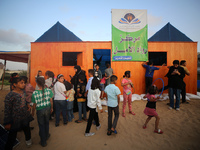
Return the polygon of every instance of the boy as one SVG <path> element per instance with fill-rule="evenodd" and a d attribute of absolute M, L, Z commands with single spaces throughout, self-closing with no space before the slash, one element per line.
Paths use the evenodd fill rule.
<path fill-rule="evenodd" d="M 142 63 L 142 65 L 145 69 L 146 68 L 145 78 L 146 88 L 146 94 L 148 89 L 151 85 L 153 80 L 154 71 L 156 70 L 158 70 L 164 65 L 166 64 L 164 64 L 160 67 L 155 67 L 154 68 L 153 63 L 154 62 L 150 61 L 148 62 L 146 63 L 148 64 Z"/>
<path fill-rule="evenodd" d="M 117 83 L 117 78 L 118 80 L 117 76 L 113 75 L 112 75 L 110 79 L 111 80 L 111 84 L 110 84 L 106 87 L 104 92 L 106 93 L 107 100 L 108 100 L 107 104 L 108 108 L 108 130 L 107 134 L 108 136 L 112 134 L 112 132 L 117 133 L 117 131 L 115 130 L 119 116 L 119 102 L 120 98 L 119 96 L 121 93 L 119 89 L 115 84 Z M 112 116 L 113 110 L 115 115 L 114 120 L 112 124 Z"/>
<path fill-rule="evenodd" d="M 86 95 L 84 96 L 87 96 L 88 91 L 91 87 L 91 84 L 94 77 L 93 78 L 94 74 L 94 70 L 93 69 L 89 69 L 88 72 L 89 79 L 86 86 Z"/>
<path fill-rule="evenodd" d="M 169 109 L 172 110 L 170 109 L 174 108 L 174 95 L 175 93 L 176 97 L 175 109 L 178 111 L 180 110 L 179 106 L 180 100 L 180 96 L 181 90 L 183 87 L 183 83 L 184 85 L 183 79 L 185 76 L 185 72 L 183 68 L 179 66 L 179 60 L 174 60 L 173 62 L 173 66 L 171 66 L 166 76 L 168 77 L 169 96 L 170 101 L 170 105 Z"/>
<path fill-rule="evenodd" d="M 84 82 L 85 78 L 82 74 L 79 78 L 79 84 L 77 86 L 77 99 L 78 107 L 79 115 L 79 119 L 74 122 L 79 123 L 83 122 L 82 121 L 82 111 L 83 113 L 83 120 L 87 121 L 86 116 L 86 99 L 85 92 L 86 94 L 85 90 L 86 92 L 86 86 Z"/>

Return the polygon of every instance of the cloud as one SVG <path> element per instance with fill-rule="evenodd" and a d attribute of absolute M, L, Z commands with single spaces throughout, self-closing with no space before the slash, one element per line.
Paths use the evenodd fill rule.
<path fill-rule="evenodd" d="M 15 49 L 15 47 L 20 47 L 25 50 L 30 50 L 30 42 L 33 42 L 35 39 L 31 36 L 27 34 L 23 33 L 20 33 L 15 30 L 16 29 L 4 30 L 0 29 L 0 50 L 2 46 L 3 47 L 5 48 L 6 46 L 10 48 L 10 47 L 14 47 L 12 48 Z"/>
<path fill-rule="evenodd" d="M 163 20 L 164 19 L 160 16 L 153 16 L 152 14 L 148 14 L 148 25 L 151 26 L 157 26 L 161 24 Z"/>

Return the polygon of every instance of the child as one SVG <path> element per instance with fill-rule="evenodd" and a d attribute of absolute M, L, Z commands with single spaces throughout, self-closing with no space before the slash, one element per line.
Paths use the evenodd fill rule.
<path fill-rule="evenodd" d="M 46 79 L 45 82 L 45 87 L 49 88 L 52 92 L 53 94 L 54 96 L 55 95 L 54 90 L 54 85 L 56 82 L 56 78 L 54 78 L 54 73 L 53 72 L 48 70 L 48 71 L 45 72 Z M 53 108 L 54 106 L 53 111 L 50 116 L 50 120 L 52 120 L 54 118 L 55 110 L 55 106 L 54 97 L 53 95 L 52 101 L 53 99 Z"/>
<path fill-rule="evenodd" d="M 88 94 L 88 102 L 87 106 L 90 108 L 90 112 L 88 121 L 85 133 L 85 136 L 91 136 L 95 134 L 96 133 L 90 133 L 90 129 L 92 124 L 92 120 L 94 119 L 96 123 L 96 129 L 99 130 L 101 126 L 99 123 L 99 119 L 97 109 L 97 104 L 98 106 L 101 111 L 102 114 L 103 110 L 101 104 L 100 97 L 101 91 L 99 90 L 99 86 L 100 84 L 98 79 L 96 78 L 98 77 L 94 77 L 93 81 L 92 79 L 91 89 L 89 89 Z"/>
<path fill-rule="evenodd" d="M 151 86 L 153 79 L 154 72 L 155 70 L 159 70 L 163 65 L 166 65 L 164 64 L 160 67 L 155 67 L 154 68 L 153 63 L 154 62 L 150 61 L 148 63 L 147 61 L 147 66 L 144 62 L 142 65 L 145 69 L 146 68 L 145 78 L 146 88 L 146 92 L 147 92 L 149 87 Z"/>
<path fill-rule="evenodd" d="M 66 88 L 67 92 L 66 94 L 67 106 L 68 121 L 68 122 L 72 122 L 72 119 L 74 119 L 73 110 L 73 104 L 75 91 L 74 90 L 72 84 L 67 81 L 65 81 L 64 84 Z"/>
<path fill-rule="evenodd" d="M 43 77 L 44 78 L 43 74 L 42 76 L 42 71 L 40 70 L 38 70 L 38 72 L 36 76 L 35 77 L 36 80 L 38 77 Z M 38 90 L 39 88 L 36 82 L 36 88 L 34 89 Z"/>
<path fill-rule="evenodd" d="M 147 102 L 146 107 L 144 111 L 144 113 L 149 117 L 146 120 L 145 124 L 143 125 L 143 129 L 146 129 L 147 127 L 148 122 L 150 121 L 152 117 L 155 117 L 156 119 L 155 124 L 155 128 L 154 132 L 160 134 L 161 134 L 164 132 L 158 128 L 160 118 L 157 113 L 156 110 L 156 102 L 158 98 L 159 100 L 159 97 L 156 98 L 155 95 L 157 93 L 157 89 L 156 86 L 150 86 L 148 90 L 147 96 L 146 94 L 144 97 L 145 98 L 147 98 Z"/>
<path fill-rule="evenodd" d="M 49 131 L 49 124 L 50 112 L 53 112 L 53 102 L 52 100 L 53 94 L 51 90 L 47 88 L 45 88 L 45 79 L 41 77 L 39 77 L 36 79 L 37 85 L 38 83 L 39 90 L 34 91 L 32 95 L 33 108 L 32 112 L 32 116 L 34 116 L 35 112 L 35 108 L 37 111 L 37 118 L 39 127 L 40 143 L 43 147 L 47 146 L 47 144 L 46 142 L 50 136 Z"/>
<path fill-rule="evenodd" d="M 100 81 L 100 85 L 101 95 L 101 99 L 103 99 L 105 86 L 106 80 L 106 76 L 104 76 Z"/>
<path fill-rule="evenodd" d="M 5 150 L 10 149 L 8 150 L 12 149 L 14 143 L 17 136 L 17 132 L 21 130 L 21 128 L 24 132 L 26 141 L 26 143 L 29 147 L 32 143 L 31 138 L 31 133 L 29 124 L 33 119 L 28 108 L 25 97 L 25 94 L 23 90 L 25 86 L 25 84 L 21 77 L 15 77 L 17 78 L 13 78 L 12 83 L 13 91 L 10 92 L 6 95 L 5 100 L 4 120 L 4 123 L 5 129 L 9 131 L 8 138 L 5 146 Z"/>
<path fill-rule="evenodd" d="M 93 69 L 89 69 L 88 72 L 89 79 L 86 86 L 86 94 L 87 94 L 89 89 L 91 88 L 91 84 L 93 79 L 94 74 L 94 70 Z"/>
<path fill-rule="evenodd" d="M 29 83 L 28 82 L 28 78 L 25 76 L 21 76 L 22 80 L 25 82 L 25 86 L 26 100 L 28 103 L 29 105 L 31 103 L 31 99 L 32 95 L 35 90 L 35 88 Z"/>
<path fill-rule="evenodd" d="M 12 80 L 17 77 L 19 77 L 18 73 L 12 73 L 9 81 L 11 83 L 10 86 L 10 90 L 11 92 L 14 88 L 12 85 Z"/>
<path fill-rule="evenodd" d="M 107 86 L 106 85 L 105 91 L 108 102 L 107 101 L 108 111 L 108 130 L 107 134 L 108 136 L 112 134 L 112 132 L 117 133 L 117 131 L 115 130 L 119 116 L 119 105 L 120 97 L 119 97 L 121 93 L 119 89 L 115 84 L 117 83 L 117 78 L 118 80 L 117 76 L 113 75 L 110 78 L 111 82 L 112 83 Z M 115 115 L 114 120 L 112 124 L 112 118 L 113 110 Z"/>
<path fill-rule="evenodd" d="M 64 83 L 64 76 L 61 74 L 60 73 L 57 77 L 57 80 L 59 80 L 55 83 L 54 88 L 55 94 L 54 98 L 56 109 L 55 114 L 56 112 L 56 121 L 55 126 L 57 127 L 59 126 L 60 116 L 60 111 L 62 111 L 64 125 L 68 124 L 67 123 L 67 105 L 66 98 L 65 94 L 67 93 L 65 86 L 63 83 Z"/>
<path fill-rule="evenodd" d="M 79 119 L 74 122 L 79 123 L 83 122 L 82 121 L 82 112 L 83 114 L 83 120 L 87 121 L 86 114 L 86 93 L 85 95 L 86 91 L 85 93 L 86 89 L 86 86 L 84 82 L 85 78 L 85 77 L 81 75 L 79 78 L 79 84 L 77 86 L 77 99 L 78 107 L 79 115 Z"/>
<path fill-rule="evenodd" d="M 122 112 L 122 116 L 125 117 L 125 109 L 127 100 L 128 100 L 129 112 L 130 114 L 135 115 L 134 111 L 133 113 L 132 111 L 132 107 L 131 103 L 132 99 L 132 90 L 133 84 L 131 80 L 129 78 L 131 77 L 130 72 L 131 71 L 126 71 L 124 76 L 122 77 L 124 77 L 121 83 L 121 86 L 123 86 L 123 105 Z"/>

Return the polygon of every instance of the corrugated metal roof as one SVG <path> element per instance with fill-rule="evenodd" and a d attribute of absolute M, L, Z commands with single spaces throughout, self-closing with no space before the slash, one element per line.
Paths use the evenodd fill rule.
<path fill-rule="evenodd" d="M 151 37 L 147 40 L 150 41 L 178 41 L 186 42 L 190 41 L 188 42 L 193 42 L 192 40 L 183 33 L 177 29 L 172 25 L 168 22 L 166 25 L 157 32 Z"/>
<path fill-rule="evenodd" d="M 72 32 L 65 27 L 59 22 L 58 22 L 54 25 L 41 36 L 34 42 L 58 42 L 73 41 L 83 41 Z"/>

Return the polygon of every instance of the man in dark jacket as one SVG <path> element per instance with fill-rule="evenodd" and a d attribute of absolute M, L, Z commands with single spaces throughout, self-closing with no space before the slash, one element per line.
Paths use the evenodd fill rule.
<path fill-rule="evenodd" d="M 168 77 L 169 96 L 170 101 L 170 105 L 169 109 L 175 108 L 174 107 L 174 95 L 175 93 L 176 97 L 175 109 L 178 111 L 180 110 L 179 106 L 180 102 L 180 97 L 181 89 L 182 89 L 184 84 L 183 79 L 185 76 L 185 72 L 183 68 L 179 66 L 179 62 L 178 60 L 174 60 L 173 62 L 173 66 L 170 67 L 168 72 L 166 76 Z"/>

